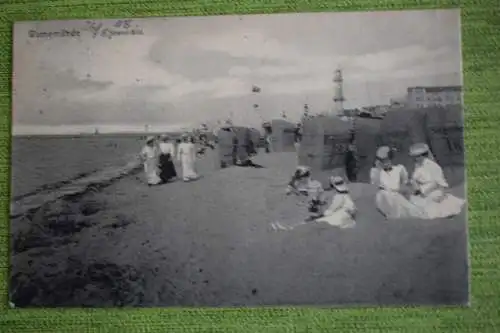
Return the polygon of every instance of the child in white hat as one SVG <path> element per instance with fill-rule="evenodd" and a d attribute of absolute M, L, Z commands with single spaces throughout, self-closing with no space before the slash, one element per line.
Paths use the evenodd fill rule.
<path fill-rule="evenodd" d="M 343 178 L 336 176 L 334 177 L 330 177 L 330 185 L 336 192 L 329 207 L 324 212 L 321 217 L 315 220 L 317 222 L 323 222 L 333 226 L 336 226 L 340 228 L 353 228 L 356 224 L 355 219 L 357 208 L 349 193 L 349 190 Z"/>

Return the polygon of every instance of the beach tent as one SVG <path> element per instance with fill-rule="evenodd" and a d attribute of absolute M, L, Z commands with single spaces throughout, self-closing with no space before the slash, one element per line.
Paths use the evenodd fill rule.
<path fill-rule="evenodd" d="M 303 124 L 303 134 L 298 155 L 299 164 L 308 166 L 316 170 L 335 170 L 340 175 L 344 175 L 345 169 L 345 154 L 348 148 L 351 135 L 351 122 L 343 120 L 335 116 L 317 116 L 305 120 Z"/>
<path fill-rule="evenodd" d="M 425 108 L 425 117 L 426 141 L 434 155 L 434 157 L 438 163 L 443 168 L 447 181 L 453 186 L 464 181 L 464 167 L 465 157 L 464 153 L 463 120 L 463 107 L 460 105 L 453 106 Z"/>
<path fill-rule="evenodd" d="M 357 181 L 362 182 L 369 182 L 369 176 L 370 170 L 373 165 L 377 146 L 377 142 L 382 120 L 374 118 L 355 118 L 355 138 L 356 154 L 358 159 L 357 168 Z"/>
<path fill-rule="evenodd" d="M 286 120 L 282 119 L 274 119 L 270 122 L 271 132 L 271 147 L 273 152 L 295 151 L 294 140 L 294 134 L 296 126 L 295 124 Z"/>
<path fill-rule="evenodd" d="M 253 142 L 250 128 L 239 126 L 233 126 L 231 130 L 220 129 L 217 133 L 218 143 L 218 157 L 220 165 L 226 165 L 224 166 L 234 165 L 237 159 L 241 161 L 247 161 Z"/>
<path fill-rule="evenodd" d="M 250 128 L 249 130 L 250 132 L 250 136 L 254 149 L 256 149 L 259 147 L 261 138 L 261 133 L 258 129 L 254 128 Z"/>

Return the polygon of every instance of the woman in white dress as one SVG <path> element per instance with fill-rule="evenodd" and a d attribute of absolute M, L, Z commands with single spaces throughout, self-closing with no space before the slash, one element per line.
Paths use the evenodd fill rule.
<path fill-rule="evenodd" d="M 375 166 L 371 169 L 370 176 L 370 183 L 378 186 L 379 190 L 376 195 L 375 201 L 378 210 L 388 219 L 409 218 L 409 217 L 418 218 L 424 218 L 425 214 L 420 208 L 413 204 L 402 194 L 405 190 L 409 180 L 408 172 L 404 166 L 399 164 L 393 166 L 392 162 L 394 150 L 387 146 L 377 148 Z"/>
<path fill-rule="evenodd" d="M 196 149 L 193 138 L 188 135 L 183 135 L 183 141 L 179 144 L 178 149 L 178 160 L 181 161 L 182 167 L 182 172 L 183 180 L 187 182 L 187 181 L 191 181 L 197 179 L 198 175 L 195 170 L 195 166 L 197 154 Z"/>
<path fill-rule="evenodd" d="M 140 155 L 141 160 L 143 164 L 147 183 L 149 186 L 156 185 L 161 183 L 161 179 L 159 175 L 158 163 L 159 151 L 155 141 L 154 137 L 151 136 L 146 139 L 146 144 L 143 148 Z"/>
<path fill-rule="evenodd" d="M 465 203 L 465 200 L 454 196 L 447 192 L 449 185 L 446 180 L 442 169 L 438 164 L 429 157 L 430 151 L 428 145 L 422 143 L 418 143 L 410 146 L 410 156 L 415 158 L 415 169 L 411 179 L 411 183 L 415 192 L 410 199 L 412 203 L 422 209 L 425 213 L 427 219 L 431 219 L 452 217 L 460 214 Z"/>

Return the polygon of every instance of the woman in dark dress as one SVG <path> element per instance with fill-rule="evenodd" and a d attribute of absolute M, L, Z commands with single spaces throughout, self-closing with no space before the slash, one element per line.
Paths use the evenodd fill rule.
<path fill-rule="evenodd" d="M 356 148 L 356 144 L 355 137 L 354 133 L 351 133 L 348 148 L 345 154 L 345 165 L 346 173 L 347 177 L 350 182 L 356 182 L 357 180 L 358 166 L 358 162 Z"/>
<path fill-rule="evenodd" d="M 164 135 L 160 137 L 159 148 L 160 153 L 159 160 L 160 177 L 163 182 L 167 182 L 177 177 L 177 173 L 173 162 L 173 158 L 175 155 L 175 147 L 173 143 L 168 136 Z"/>

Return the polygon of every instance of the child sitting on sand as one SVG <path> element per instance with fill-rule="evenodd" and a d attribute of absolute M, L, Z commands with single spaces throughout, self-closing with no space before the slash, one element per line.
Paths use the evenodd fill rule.
<path fill-rule="evenodd" d="M 342 177 L 330 177 L 330 186 L 336 192 L 329 207 L 321 214 L 318 210 L 314 212 L 316 216 L 311 216 L 310 218 L 303 222 L 291 227 L 284 226 L 278 222 L 276 222 L 271 225 L 274 230 L 292 230 L 297 227 L 311 221 L 328 223 L 329 225 L 336 226 L 340 228 L 351 228 L 356 225 L 355 218 L 357 208 L 349 194 L 349 190 Z"/>
<path fill-rule="evenodd" d="M 310 198 L 309 205 L 309 211 L 313 213 L 317 213 L 319 211 L 319 207 L 325 203 L 323 200 L 324 190 L 322 185 L 319 181 L 312 179 L 311 171 L 309 167 L 303 166 L 298 166 L 287 187 L 286 194 L 289 195 L 291 194 L 308 196 Z"/>
<path fill-rule="evenodd" d="M 349 194 L 349 190 L 342 177 L 330 177 L 330 185 L 336 192 L 329 207 L 324 212 L 322 217 L 315 219 L 316 222 L 324 222 L 340 228 L 350 228 L 356 226 L 355 217 L 357 209 L 352 199 Z"/>

